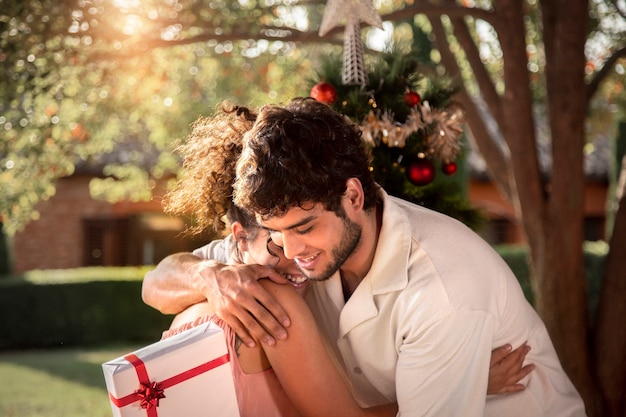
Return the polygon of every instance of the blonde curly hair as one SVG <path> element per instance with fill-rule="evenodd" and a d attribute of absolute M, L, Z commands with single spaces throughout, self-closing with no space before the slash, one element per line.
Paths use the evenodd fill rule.
<path fill-rule="evenodd" d="M 242 221 L 246 227 L 250 216 L 243 213 L 235 207 L 232 201 L 233 190 L 232 186 L 236 175 L 236 165 L 242 150 L 242 140 L 245 133 L 250 130 L 256 118 L 256 114 L 246 107 L 236 106 L 229 102 L 222 102 L 220 111 L 209 117 L 201 117 L 192 124 L 191 132 L 175 150 L 184 158 L 177 185 L 164 196 L 163 205 L 165 212 L 176 215 L 191 216 L 192 223 L 186 230 L 187 234 L 195 235 L 206 231 L 211 228 L 221 236 L 229 233 L 227 221 Z"/>

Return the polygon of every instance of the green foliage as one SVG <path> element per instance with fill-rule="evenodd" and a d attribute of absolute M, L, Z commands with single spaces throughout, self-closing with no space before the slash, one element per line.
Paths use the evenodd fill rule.
<path fill-rule="evenodd" d="M 602 241 L 592 242 L 586 241 L 583 246 L 585 267 L 585 275 L 587 280 L 590 316 L 591 323 L 594 322 L 596 312 L 598 307 L 605 261 L 609 248 L 607 243 Z M 512 270 L 518 279 L 526 297 L 532 305 L 534 298 L 530 282 L 529 259 L 529 249 L 524 245 L 498 245 L 495 248 Z"/>
<path fill-rule="evenodd" d="M 529 302 L 534 303 L 534 298 L 531 286 L 529 264 L 529 253 L 527 245 L 497 245 L 495 249 L 505 261 L 518 279 L 526 297 Z"/>
<path fill-rule="evenodd" d="M 70 284 L 99 281 L 141 281 L 147 272 L 153 268 L 152 266 L 120 267 L 112 267 L 93 266 L 89 267 L 66 269 L 32 270 L 27 272 L 22 275 L 4 283 L 3 285 L 30 284 L 42 285 L 63 284 Z"/>
<path fill-rule="evenodd" d="M 594 320 L 599 303 L 602 284 L 602 280 L 604 275 L 606 257 L 609 250 L 609 246 L 606 242 L 600 241 L 592 242 L 586 241 L 584 245 L 585 273 L 587 280 L 589 299 L 589 308 L 592 320 Z"/>
<path fill-rule="evenodd" d="M 411 108 L 405 103 L 403 96 L 406 91 L 414 91 L 419 93 L 422 101 L 428 101 L 433 108 L 442 108 L 449 105 L 458 89 L 449 79 L 430 75 L 426 76 L 418 71 L 419 67 L 418 55 L 408 54 L 408 55 L 389 52 L 372 57 L 368 57 L 368 83 L 364 86 L 342 85 L 342 64 L 341 57 L 331 56 L 323 60 L 317 72 L 317 78 L 309 80 L 310 87 L 320 81 L 326 81 L 333 85 L 337 92 L 337 100 L 331 106 L 347 115 L 357 122 L 361 121 L 372 110 L 377 109 L 391 111 L 398 122 L 404 122 Z"/>
<path fill-rule="evenodd" d="M 225 2 L 219 13 L 207 13 L 216 5 L 207 1 L 162 2 L 158 0 L 132 3 L 31 0 L 1 0 L 0 5 L 0 185 L 0 220 L 10 235 L 38 216 L 37 204 L 54 196 L 56 180 L 86 168 L 104 178 L 95 178 L 90 187 L 95 197 L 114 202 L 121 199 L 150 200 L 156 180 L 177 173 L 178 161 L 170 154 L 178 140 L 188 134 L 189 126 L 199 115 L 209 115 L 222 100 L 229 99 L 239 104 L 256 105 L 297 95 L 300 74 L 308 72 L 310 64 L 305 51 L 296 50 L 293 44 L 256 42 L 248 39 L 238 41 L 201 38 L 204 30 L 214 35 L 274 23 L 271 9 L 259 14 L 259 5 L 242 7 L 239 2 Z M 183 37 L 197 37 L 196 42 L 177 42 Z"/>
<path fill-rule="evenodd" d="M 158 340 L 162 331 L 168 328 L 172 317 L 164 315 L 144 304 L 141 299 L 141 279 L 144 269 L 136 268 L 116 268 L 109 270 L 105 268 L 84 269 L 57 271 L 35 271 L 28 276 L 0 281 L 0 313 L 3 318 L 3 325 L 0 329 L 0 349 L 10 349 L 73 346 L 90 346 L 115 342 L 146 343 Z"/>
<path fill-rule="evenodd" d="M 0 280 L 5 276 L 10 273 L 12 268 L 12 264 L 10 246 L 6 235 L 2 223 L 0 223 Z"/>
<path fill-rule="evenodd" d="M 0 141 L 0 187 L 4 195 L 0 202 L 0 215 L 5 218 L 6 232 L 12 232 L 18 224 L 22 224 L 36 217 L 34 207 L 38 201 L 50 198 L 54 193 L 54 182 L 58 177 L 71 174 L 74 168 L 71 155 L 76 144 L 75 138 L 67 134 L 71 129 L 59 116 L 59 104 L 65 95 L 65 90 L 72 91 L 74 71 L 69 61 L 74 49 L 54 38 L 56 34 L 62 33 L 71 19 L 68 9 L 62 4 L 46 1 L 36 2 L 3 2 L 0 14 L 0 129 L 2 137 Z M 63 52 L 67 46 L 67 53 Z"/>
<path fill-rule="evenodd" d="M 456 178 L 438 175 L 432 183 L 422 186 L 416 186 L 407 180 L 405 167 L 397 162 L 404 154 L 401 149 L 380 145 L 372 149 L 373 157 L 373 169 L 377 182 L 391 195 L 397 196 L 412 202 L 451 216 L 461 221 L 469 227 L 475 230 L 479 229 L 484 223 L 485 219 L 480 210 L 474 208 L 466 197 L 466 190 L 461 182 L 467 177 L 466 168 L 463 160 L 458 161 L 460 165 L 459 171 Z M 440 163 L 436 168 L 440 170 Z"/>

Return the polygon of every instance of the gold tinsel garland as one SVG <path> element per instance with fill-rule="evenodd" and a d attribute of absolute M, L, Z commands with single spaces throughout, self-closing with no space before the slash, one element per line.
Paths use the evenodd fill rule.
<path fill-rule="evenodd" d="M 371 110 L 359 126 L 364 140 L 372 146 L 378 146 L 381 142 L 390 147 L 404 148 L 410 136 L 416 134 L 424 138 L 425 146 L 424 152 L 432 158 L 445 162 L 452 162 L 458 157 L 461 147 L 460 142 L 465 121 L 465 115 L 460 105 L 452 104 L 443 109 L 432 109 L 427 100 L 417 105 L 412 107 L 404 123 L 397 122 L 394 118 L 394 114 L 389 111 L 377 111 Z"/>

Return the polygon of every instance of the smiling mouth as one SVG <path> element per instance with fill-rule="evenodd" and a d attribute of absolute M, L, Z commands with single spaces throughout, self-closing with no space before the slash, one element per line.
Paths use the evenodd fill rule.
<path fill-rule="evenodd" d="M 301 270 L 305 270 L 312 269 L 315 262 L 318 256 L 318 254 L 316 254 L 311 256 L 305 257 L 297 257 L 293 259 Z"/>
<path fill-rule="evenodd" d="M 297 275 L 285 273 L 283 275 L 286 279 L 295 284 L 302 284 L 307 281 L 307 277 L 303 275 L 299 274 Z"/>

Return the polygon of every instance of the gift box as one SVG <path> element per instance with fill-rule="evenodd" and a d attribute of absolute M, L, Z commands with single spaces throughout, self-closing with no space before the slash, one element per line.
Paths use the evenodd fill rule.
<path fill-rule="evenodd" d="M 102 364 L 103 371 L 114 417 L 140 416 L 145 417 L 208 417 L 212 416 L 229 417 L 239 417 L 239 413 L 232 374 L 230 360 L 223 330 L 213 323 L 205 323 L 108 362 Z"/>

